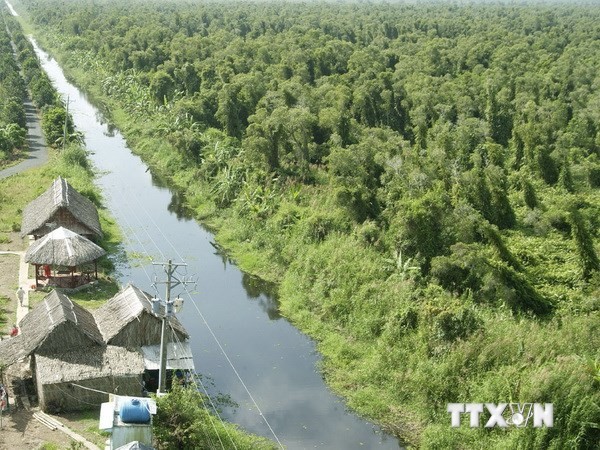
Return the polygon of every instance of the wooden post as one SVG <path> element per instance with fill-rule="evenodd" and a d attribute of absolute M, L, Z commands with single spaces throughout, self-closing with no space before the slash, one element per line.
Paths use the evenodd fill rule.
<path fill-rule="evenodd" d="M 39 286 L 38 281 L 38 275 L 39 265 L 37 264 L 35 264 L 35 283 L 36 289 Z"/>

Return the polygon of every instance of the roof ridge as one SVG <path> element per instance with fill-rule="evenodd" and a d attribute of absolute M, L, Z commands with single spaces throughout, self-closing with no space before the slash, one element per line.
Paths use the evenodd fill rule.
<path fill-rule="evenodd" d="M 69 302 L 71 308 L 71 312 L 73 315 L 75 324 L 78 325 L 78 323 L 77 314 L 76 314 L 73 301 L 69 297 L 65 295 L 66 298 Z"/>
<path fill-rule="evenodd" d="M 64 192 L 64 196 L 65 202 L 68 207 L 69 204 L 69 195 L 68 184 L 65 178 L 59 177 L 62 181 Z"/>
<path fill-rule="evenodd" d="M 46 310 L 48 317 L 50 320 L 52 325 L 54 325 L 54 319 L 52 318 L 51 311 L 55 308 L 50 308 L 48 301 L 48 295 L 44 300 L 44 304 L 46 308 Z"/>
<path fill-rule="evenodd" d="M 54 206 L 68 206 L 69 204 L 68 197 L 67 193 L 66 180 L 60 176 L 54 180 L 52 187 L 53 191 L 53 200 Z"/>

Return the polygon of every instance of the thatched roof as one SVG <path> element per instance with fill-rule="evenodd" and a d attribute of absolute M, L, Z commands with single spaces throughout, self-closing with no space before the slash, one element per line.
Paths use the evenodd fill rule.
<path fill-rule="evenodd" d="M 68 382 L 77 382 L 89 379 L 101 378 L 109 376 L 117 377 L 142 375 L 144 371 L 144 361 L 140 352 L 128 350 L 122 347 L 113 346 L 74 350 L 49 356 L 36 355 L 36 377 L 41 384 L 54 384 Z"/>
<path fill-rule="evenodd" d="M 161 320 L 152 313 L 151 295 L 141 290 L 133 285 L 129 284 L 94 312 L 94 316 L 99 329 L 104 339 L 107 343 L 124 329 L 131 322 L 139 319 L 142 314 L 148 314 Z M 178 331 L 182 337 L 188 338 L 189 336 L 184 327 L 175 317 L 170 317 L 169 321 L 174 330 Z"/>
<path fill-rule="evenodd" d="M 60 227 L 32 244 L 28 249 L 25 256 L 25 261 L 34 264 L 45 264 L 71 267 L 81 265 L 95 260 L 107 253 L 100 247 L 88 239 L 65 228 Z"/>
<path fill-rule="evenodd" d="M 62 208 L 66 209 L 74 218 L 87 228 L 91 234 L 102 237 L 102 232 L 96 207 L 90 200 L 75 190 L 65 179 L 58 177 L 53 183 L 51 187 L 25 207 L 23 213 L 21 229 L 21 235 L 24 236 L 30 234 L 45 234 L 51 230 L 47 228 L 46 223 L 52 222 L 53 217 L 58 210 Z"/>
<path fill-rule="evenodd" d="M 66 296 L 56 291 L 52 291 L 44 300 L 28 313 L 21 321 L 20 325 L 21 331 L 19 335 L 13 338 L 0 342 L 0 361 L 9 365 L 32 354 L 50 342 L 53 334 L 57 333 L 55 347 L 66 351 L 65 345 L 71 342 L 76 342 L 79 347 L 89 347 L 95 344 L 103 344 L 102 336 L 99 331 L 93 315 L 88 311 L 72 301 Z"/>

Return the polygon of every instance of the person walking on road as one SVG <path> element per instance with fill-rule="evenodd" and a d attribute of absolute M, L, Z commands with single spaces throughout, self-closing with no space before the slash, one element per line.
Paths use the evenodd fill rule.
<path fill-rule="evenodd" d="M 23 290 L 22 286 L 19 286 L 18 290 L 16 292 L 16 296 L 19 302 L 19 306 L 23 306 L 23 301 L 25 293 L 24 288 Z"/>

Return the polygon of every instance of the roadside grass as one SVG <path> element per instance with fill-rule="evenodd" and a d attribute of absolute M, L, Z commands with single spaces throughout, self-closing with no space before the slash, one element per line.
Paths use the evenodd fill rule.
<path fill-rule="evenodd" d="M 10 237 L 10 233 L 20 230 L 23 208 L 32 200 L 41 194 L 51 183 L 55 175 L 54 170 L 49 170 L 45 167 L 41 167 L 23 172 L 19 174 L 0 180 L 0 233 L 7 237 L 13 242 Z M 55 161 L 58 157 L 56 151 L 51 151 L 50 159 Z M 20 245 L 14 250 L 21 250 Z"/>
<path fill-rule="evenodd" d="M 27 158 L 27 153 L 22 149 L 16 149 L 5 158 L 1 157 L 3 152 L 0 152 L 0 170 L 8 168 L 18 164 Z"/>

